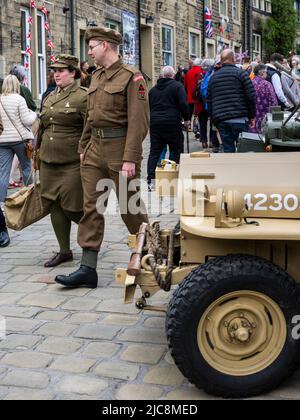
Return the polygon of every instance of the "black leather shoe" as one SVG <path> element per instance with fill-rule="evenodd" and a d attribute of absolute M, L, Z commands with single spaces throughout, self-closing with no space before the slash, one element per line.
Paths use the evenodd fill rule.
<path fill-rule="evenodd" d="M 10 243 L 10 238 L 7 230 L 4 230 L 0 232 L 0 248 L 4 248 L 8 246 Z"/>
<path fill-rule="evenodd" d="M 66 287 L 73 288 L 85 287 L 93 289 L 97 288 L 98 284 L 98 277 L 97 272 L 95 269 L 82 265 L 77 271 L 73 273 L 68 276 L 60 275 L 55 278 L 55 282 Z"/>
<path fill-rule="evenodd" d="M 48 268 L 52 267 L 56 267 L 63 263 L 73 261 L 73 255 L 72 251 L 66 254 L 57 253 L 48 261 L 44 264 L 44 267 Z"/>

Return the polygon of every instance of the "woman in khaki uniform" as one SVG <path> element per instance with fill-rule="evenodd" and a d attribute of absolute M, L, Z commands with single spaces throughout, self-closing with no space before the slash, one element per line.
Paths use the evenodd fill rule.
<path fill-rule="evenodd" d="M 83 130 L 87 103 L 87 89 L 80 87 L 78 81 L 81 76 L 77 58 L 69 55 L 59 55 L 51 67 L 55 72 L 54 76 L 57 87 L 55 91 L 48 96 L 43 104 L 43 110 L 41 114 L 41 122 L 38 146 L 39 150 L 41 193 L 44 205 L 49 207 L 53 227 L 60 246 L 60 252 L 56 254 L 46 263 L 44 267 L 55 267 L 62 263 L 73 260 L 73 256 L 70 246 L 71 221 L 78 224 L 83 215 L 83 194 L 80 173 L 80 156 L 78 152 L 78 145 Z"/>

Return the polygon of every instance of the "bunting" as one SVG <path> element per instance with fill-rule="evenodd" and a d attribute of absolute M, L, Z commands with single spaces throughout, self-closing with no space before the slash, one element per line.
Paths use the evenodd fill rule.
<path fill-rule="evenodd" d="M 48 38 L 47 45 L 50 50 L 50 60 L 53 64 L 55 61 L 55 46 L 53 40 L 53 36 L 50 25 L 49 18 L 49 12 L 46 5 L 45 1 L 41 0 L 29 0 L 29 17 L 27 22 L 29 26 L 29 31 L 27 37 L 26 59 L 25 64 L 26 70 L 29 70 L 30 66 L 30 59 L 33 55 L 32 48 L 32 31 L 33 19 L 32 15 L 33 9 L 40 9 L 44 15 L 45 19 L 44 29 L 45 28 Z"/>

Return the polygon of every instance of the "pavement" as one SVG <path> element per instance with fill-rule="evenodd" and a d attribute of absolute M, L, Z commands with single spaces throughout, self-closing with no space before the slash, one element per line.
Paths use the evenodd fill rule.
<path fill-rule="evenodd" d="M 181 375 L 168 351 L 165 332 L 165 316 L 161 313 L 139 311 L 132 305 L 123 305 L 123 287 L 116 284 L 114 278 L 115 269 L 120 266 L 126 267 L 130 256 L 126 244 L 127 232 L 119 216 L 107 216 L 107 225 L 104 243 L 99 259 L 98 271 L 100 282 L 98 289 L 65 290 L 53 283 L 56 274 L 71 273 L 79 264 L 81 251 L 76 242 L 76 226 L 72 231 L 72 246 L 74 251 L 75 261 L 54 269 L 44 269 L 43 264 L 58 247 L 49 217 L 21 232 L 11 232 L 11 246 L 0 251 L 0 315 L 6 320 L 7 338 L 0 341 L 0 400 L 7 400 L 200 400 L 215 399 L 193 386 Z M 272 393 L 258 399 L 300 399 L 300 371 L 293 379 Z M 165 214 L 161 218 L 162 226 L 173 226 L 177 220 L 177 216 Z M 171 295 L 161 292 L 150 301 L 155 305 L 159 302 L 167 303 Z M 192 150 L 197 150 L 200 146 L 192 140 Z M 146 143 L 146 156 L 150 145 Z"/>

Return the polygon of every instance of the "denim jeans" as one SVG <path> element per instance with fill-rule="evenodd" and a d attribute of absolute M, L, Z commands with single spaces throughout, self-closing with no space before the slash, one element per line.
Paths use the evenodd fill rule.
<path fill-rule="evenodd" d="M 0 146 L 0 202 L 4 202 L 6 198 L 9 182 L 13 159 L 15 154 L 16 154 L 19 160 L 22 169 L 23 175 L 23 179 L 25 184 L 30 184 L 31 180 L 31 159 L 26 158 L 24 143 L 15 144 L 7 146 Z"/>
<path fill-rule="evenodd" d="M 155 178 L 155 171 L 157 166 L 160 161 L 160 157 L 166 146 L 169 146 L 171 156 L 176 163 L 179 163 L 181 153 L 183 153 L 184 147 L 184 137 L 181 126 L 168 126 L 163 125 L 159 126 L 150 126 L 151 148 L 149 157 L 148 162 L 148 183 L 150 184 Z"/>
<path fill-rule="evenodd" d="M 168 147 L 166 145 L 159 159 L 160 162 L 165 159 L 166 159 L 166 156 L 168 151 Z M 169 155 L 169 160 L 175 161 L 174 160 L 174 153 L 170 152 Z"/>
<path fill-rule="evenodd" d="M 219 131 L 223 145 L 224 154 L 225 153 L 234 153 L 236 152 L 236 148 L 239 137 L 239 135 L 243 132 L 248 132 L 249 128 L 248 123 L 235 123 L 221 122 L 223 123 L 219 123 L 217 127 Z"/>

